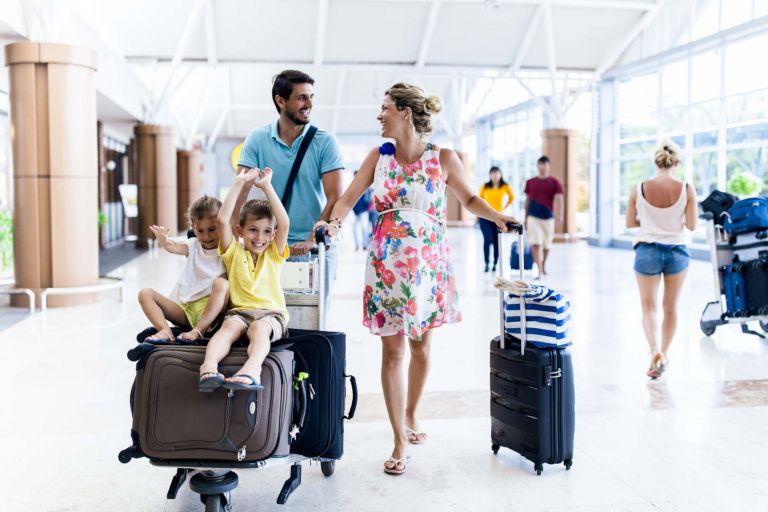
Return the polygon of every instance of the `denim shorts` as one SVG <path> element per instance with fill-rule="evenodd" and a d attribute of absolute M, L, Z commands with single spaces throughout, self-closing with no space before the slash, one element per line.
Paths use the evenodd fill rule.
<path fill-rule="evenodd" d="M 685 245 L 668 245 L 656 243 L 646 243 L 640 242 L 635 247 L 635 259 L 634 270 L 639 273 L 644 275 L 653 276 L 662 274 L 669 275 L 677 274 L 688 268 L 690 260 L 690 253 L 688 249 Z"/>

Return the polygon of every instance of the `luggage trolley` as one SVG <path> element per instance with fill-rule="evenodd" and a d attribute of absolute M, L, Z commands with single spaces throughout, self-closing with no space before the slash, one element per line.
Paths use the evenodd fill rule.
<path fill-rule="evenodd" d="M 168 460 L 150 459 L 151 465 L 177 468 L 167 492 L 167 499 L 174 499 L 189 476 L 189 488 L 199 496 L 207 512 L 231 511 L 232 507 L 231 491 L 237 487 L 240 479 L 233 469 L 259 469 L 280 465 L 291 464 L 290 475 L 284 484 L 277 498 L 277 504 L 285 504 L 292 492 L 301 485 L 302 461 L 318 462 L 324 476 L 329 477 L 334 473 L 336 459 L 292 454 L 284 457 L 248 462 L 233 462 L 206 460 Z M 285 292 L 289 316 L 298 313 L 288 328 L 324 330 L 325 251 L 330 240 L 323 228 L 318 228 L 316 235 L 317 248 L 316 257 L 300 264 L 290 271 L 293 285 Z M 135 443 L 118 454 L 119 462 L 127 463 L 133 459 L 144 457 Z M 149 343 L 141 343 L 127 353 L 130 361 L 137 361 L 153 349 Z M 353 416 L 357 401 L 356 386 L 353 379 L 353 400 L 350 412 L 345 418 L 349 420 Z M 145 330 L 143 334 L 152 334 L 155 330 Z M 133 411 L 133 388 L 131 394 L 131 407 Z"/>
<path fill-rule="evenodd" d="M 758 315 L 736 316 L 729 314 L 725 298 L 725 290 L 723 281 L 722 268 L 733 263 L 734 249 L 729 236 L 722 227 L 716 223 L 713 214 L 709 212 L 702 212 L 699 217 L 705 221 L 713 273 L 715 296 L 713 301 L 707 303 L 701 315 L 700 324 L 701 331 L 707 336 L 711 336 L 718 326 L 729 324 L 741 324 L 742 332 L 766 339 L 765 335 L 749 328 L 748 323 L 757 321 L 762 331 L 768 334 L 768 315 Z"/>

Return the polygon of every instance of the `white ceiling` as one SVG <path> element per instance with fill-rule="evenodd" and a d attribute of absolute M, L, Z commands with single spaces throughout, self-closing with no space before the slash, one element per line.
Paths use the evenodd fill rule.
<path fill-rule="evenodd" d="M 475 84 L 483 77 L 513 78 L 522 94 L 551 95 L 553 80 L 540 80 L 553 75 L 560 108 L 569 102 L 570 95 L 583 90 L 584 79 L 613 65 L 665 4 L 687 3 L 691 0 L 155 0 L 71 0 L 76 11 L 116 53 L 124 56 L 155 98 L 155 105 L 149 105 L 147 121 L 172 122 L 186 141 L 197 139 L 210 140 L 211 135 L 243 137 L 254 127 L 276 118 L 270 95 L 272 76 L 284 68 L 298 68 L 316 78 L 313 123 L 340 134 L 374 133 L 377 128 L 375 117 L 384 90 L 397 80 L 411 81 L 444 98 L 446 106 L 440 128 L 455 135 L 469 116 L 464 105 Z"/>

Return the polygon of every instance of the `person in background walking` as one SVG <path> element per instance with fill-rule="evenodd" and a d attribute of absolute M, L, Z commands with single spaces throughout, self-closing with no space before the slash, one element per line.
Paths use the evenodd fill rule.
<path fill-rule="evenodd" d="M 502 173 L 499 167 L 493 165 L 489 172 L 489 181 L 483 184 L 480 189 L 480 197 L 498 212 L 502 212 L 513 201 L 514 197 L 513 191 L 503 178 Z M 489 272 L 489 268 L 490 249 L 493 248 L 493 264 L 492 271 L 496 272 L 499 255 L 499 246 L 498 229 L 495 223 L 483 218 L 479 218 L 479 224 L 483 237 L 484 272 Z"/>
<path fill-rule="evenodd" d="M 533 245 L 533 258 L 539 270 L 539 277 L 546 275 L 546 261 L 554 238 L 555 224 L 562 225 L 564 212 L 564 191 L 562 185 L 558 179 L 550 175 L 550 159 L 543 155 L 537 161 L 538 176 L 529 179 L 526 183 L 524 191 L 526 195 L 525 213 L 528 242 Z"/>

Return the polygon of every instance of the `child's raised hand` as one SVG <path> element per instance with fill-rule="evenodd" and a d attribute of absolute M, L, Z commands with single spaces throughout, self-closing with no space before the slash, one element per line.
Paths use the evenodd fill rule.
<path fill-rule="evenodd" d="M 258 168 L 253 168 L 246 171 L 242 172 L 236 175 L 235 180 L 241 182 L 245 184 L 252 182 L 258 178 L 260 172 Z"/>
<path fill-rule="evenodd" d="M 159 245 L 165 245 L 165 244 L 170 233 L 170 229 L 169 228 L 157 225 L 151 225 L 149 228 L 155 236 L 158 241 Z"/>
<path fill-rule="evenodd" d="M 272 171 L 270 167 L 265 167 L 260 173 L 258 178 L 254 181 L 254 185 L 258 188 L 262 189 L 271 183 L 272 175 Z"/>

